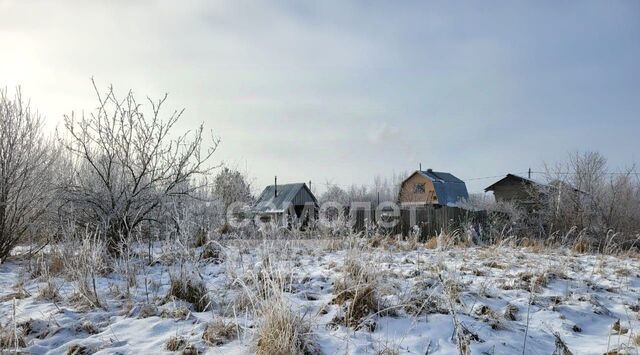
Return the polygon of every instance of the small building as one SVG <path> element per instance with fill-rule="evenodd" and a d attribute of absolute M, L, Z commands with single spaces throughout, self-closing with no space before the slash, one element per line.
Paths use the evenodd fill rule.
<path fill-rule="evenodd" d="M 537 206 L 542 203 L 547 202 L 551 199 L 557 203 L 561 201 L 570 201 L 577 202 L 581 199 L 587 197 L 585 193 L 564 182 L 557 180 L 552 181 L 548 183 L 544 183 L 513 174 L 507 174 L 504 178 L 485 188 L 485 192 L 492 191 L 497 202 L 505 202 L 514 203 L 532 208 Z"/>
<path fill-rule="evenodd" d="M 484 192 L 492 191 L 497 202 L 510 202 L 522 204 L 532 204 L 537 203 L 540 199 L 540 194 L 544 194 L 549 190 L 549 186 L 540 182 L 534 181 L 534 180 L 513 174 L 507 174 L 504 178 L 485 188 Z"/>
<path fill-rule="evenodd" d="M 254 206 L 253 211 L 263 222 L 273 221 L 282 226 L 286 226 L 293 221 L 300 221 L 305 225 L 310 218 L 315 218 L 319 207 L 317 200 L 309 188 L 305 183 L 295 183 L 279 185 L 277 184 L 267 186 L 260 195 Z"/>
<path fill-rule="evenodd" d="M 437 205 L 455 207 L 463 200 L 469 199 L 468 192 L 464 182 L 450 173 L 433 171 L 431 168 L 425 171 L 421 170 L 417 170 L 401 183 L 398 199 L 398 201 L 402 206 L 421 205 Z"/>

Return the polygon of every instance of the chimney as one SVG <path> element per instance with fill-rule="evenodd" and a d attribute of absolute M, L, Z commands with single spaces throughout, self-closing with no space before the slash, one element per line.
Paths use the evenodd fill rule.
<path fill-rule="evenodd" d="M 274 197 L 277 197 L 278 196 L 277 183 L 277 176 L 275 176 L 274 183 L 275 188 Z"/>
<path fill-rule="evenodd" d="M 422 171 L 422 167 L 420 162 L 419 165 L 419 170 Z"/>

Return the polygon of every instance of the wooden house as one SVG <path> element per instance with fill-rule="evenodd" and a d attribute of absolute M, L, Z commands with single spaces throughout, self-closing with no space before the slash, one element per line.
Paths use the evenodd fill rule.
<path fill-rule="evenodd" d="M 306 223 L 309 218 L 314 218 L 319 208 L 317 200 L 309 188 L 305 183 L 295 183 L 279 185 L 277 183 L 267 186 L 260 195 L 254 206 L 253 211 L 263 221 L 271 221 L 283 226 L 287 226 L 290 222 L 302 219 L 301 223 Z"/>
<path fill-rule="evenodd" d="M 417 170 L 401 183 L 398 200 L 401 206 L 422 205 L 437 205 L 455 207 L 460 201 L 468 199 L 468 194 L 465 183 L 450 173 L 433 171 L 431 168 L 425 171 L 421 170 Z"/>
<path fill-rule="evenodd" d="M 534 181 L 534 180 L 513 174 L 507 174 L 504 178 L 485 188 L 485 192 L 492 191 L 497 202 L 511 202 L 521 204 L 533 204 L 539 201 L 542 194 L 546 194 L 549 190 L 549 186 L 540 182 Z"/>

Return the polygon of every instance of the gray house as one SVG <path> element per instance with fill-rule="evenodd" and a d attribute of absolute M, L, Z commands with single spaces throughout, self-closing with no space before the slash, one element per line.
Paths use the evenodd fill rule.
<path fill-rule="evenodd" d="M 253 211 L 263 221 L 274 221 L 280 225 L 285 226 L 291 221 L 300 220 L 302 219 L 302 223 L 306 223 L 309 218 L 315 218 L 319 207 L 317 200 L 309 188 L 305 183 L 293 183 L 280 185 L 276 184 L 267 186 L 260 195 L 254 206 Z"/>

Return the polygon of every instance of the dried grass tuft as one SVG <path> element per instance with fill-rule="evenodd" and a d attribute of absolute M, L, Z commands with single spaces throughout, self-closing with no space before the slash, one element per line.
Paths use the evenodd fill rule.
<path fill-rule="evenodd" d="M 181 350 L 185 348 L 187 344 L 187 339 L 183 337 L 175 336 L 171 336 L 167 341 L 165 344 L 165 349 L 169 351 L 173 351 L 173 352 Z"/>
<path fill-rule="evenodd" d="M 38 294 L 38 298 L 43 300 L 47 300 L 55 302 L 60 300 L 61 298 L 58 287 L 53 280 L 54 279 L 49 278 L 45 286 L 39 289 Z"/>
<path fill-rule="evenodd" d="M 20 331 L 16 335 L 13 328 L 9 327 L 2 327 L 0 324 L 0 349 L 9 349 L 22 348 L 26 347 L 26 344 L 23 333 L 24 332 Z"/>
<path fill-rule="evenodd" d="M 209 261 L 215 264 L 219 264 L 225 261 L 225 255 L 223 250 L 219 243 L 213 242 L 209 242 L 205 244 L 201 253 L 201 259 Z"/>
<path fill-rule="evenodd" d="M 435 237 L 428 239 L 425 243 L 425 248 L 430 249 L 437 249 L 438 245 L 438 239 Z"/>
<path fill-rule="evenodd" d="M 155 316 L 158 314 L 158 309 L 155 305 L 151 304 L 143 304 L 140 308 L 138 316 L 140 318 L 146 318 L 150 317 Z"/>
<path fill-rule="evenodd" d="M 90 348 L 77 344 L 72 344 L 68 349 L 66 354 L 69 355 L 88 355 L 93 353 Z"/>
<path fill-rule="evenodd" d="M 259 355 L 288 354 L 319 354 L 320 352 L 316 344 L 316 340 L 311 330 L 311 326 L 301 317 L 293 312 L 287 303 L 281 295 L 276 295 L 262 305 L 261 310 L 261 318 L 258 333 L 256 352 Z"/>
<path fill-rule="evenodd" d="M 208 293 L 205 285 L 202 281 L 187 277 L 171 276 L 170 288 L 166 297 L 170 298 L 183 300 L 192 304 L 195 311 L 200 312 L 206 311 L 206 310 L 210 303 Z"/>
<path fill-rule="evenodd" d="M 343 268 L 344 274 L 343 278 L 338 280 L 334 283 L 333 290 L 334 297 L 330 303 L 341 305 L 347 305 L 344 314 L 336 317 L 331 323 L 340 324 L 357 329 L 365 327 L 371 330 L 375 329 L 375 323 L 368 319 L 369 315 L 380 310 L 380 303 L 377 292 L 377 281 L 374 275 L 357 260 L 353 254 L 348 254 L 345 260 Z"/>
<path fill-rule="evenodd" d="M 222 345 L 234 339 L 238 336 L 237 331 L 237 326 L 232 323 L 227 322 L 220 318 L 216 318 L 216 319 L 209 323 L 207 325 L 203 333 L 202 338 L 204 342 L 210 345 L 217 346 Z"/>
<path fill-rule="evenodd" d="M 509 303 L 506 307 L 503 315 L 505 319 L 512 321 L 516 321 L 517 319 L 517 315 L 519 310 L 517 306 L 514 305 Z"/>

